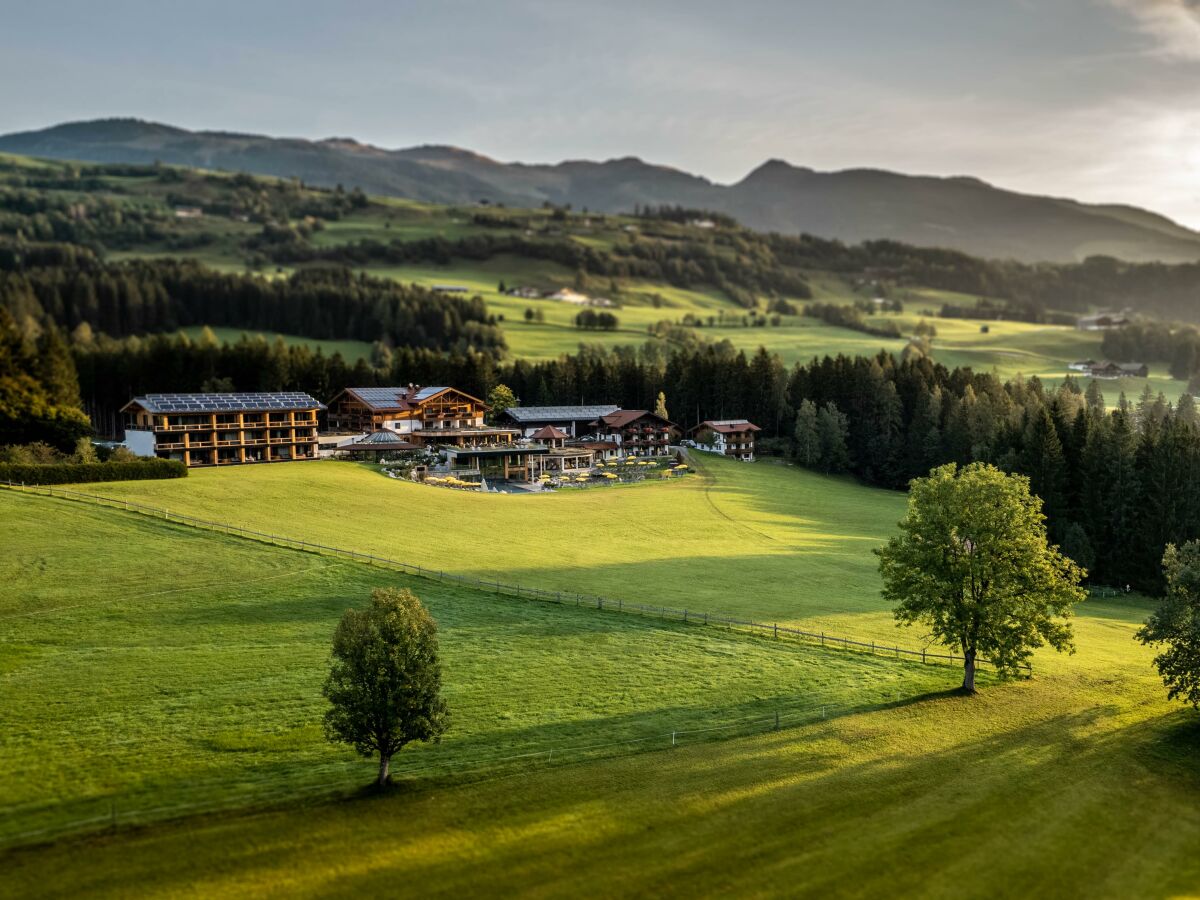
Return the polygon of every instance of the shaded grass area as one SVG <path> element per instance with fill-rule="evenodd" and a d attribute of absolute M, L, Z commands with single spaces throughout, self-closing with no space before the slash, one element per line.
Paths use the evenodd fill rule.
<path fill-rule="evenodd" d="M 324 741 L 319 722 L 325 705 L 320 695 L 333 627 L 346 607 L 364 604 L 372 586 L 411 586 L 429 607 L 441 629 L 445 692 L 454 720 L 442 744 L 407 748 L 395 762 L 399 777 L 420 780 L 514 763 L 506 757 L 554 750 L 563 761 L 669 745 L 672 731 L 688 742 L 764 730 L 778 711 L 785 725 L 813 718 L 886 704 L 955 684 L 955 670 L 836 652 L 624 615 L 496 596 L 70 502 L 4 492 L 0 497 L 0 660 L 0 757 L 0 843 L 69 829 L 80 821 L 139 823 L 214 807 L 254 806 L 319 792 L 343 791 L 370 780 L 372 764 Z"/>
<path fill-rule="evenodd" d="M 692 897 L 721 895 L 989 897 L 1192 897 L 1200 884 L 1200 773 L 1195 716 L 1165 709 L 1142 692 L 1112 692 L 1067 680 L 1009 684 L 970 699 L 938 695 L 797 730 L 580 765 L 546 766 L 518 777 L 247 817 L 205 819 L 151 831 L 7 854 L 3 860 L 16 888 L 37 896 L 51 883 L 66 894 L 119 897 L 134 883 L 145 897 L 575 895 Z"/>

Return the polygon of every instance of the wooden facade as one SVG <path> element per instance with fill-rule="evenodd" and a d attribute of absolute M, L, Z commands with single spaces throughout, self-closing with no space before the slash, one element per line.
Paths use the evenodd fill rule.
<path fill-rule="evenodd" d="M 617 443 L 622 453 L 635 456 L 662 456 L 668 454 L 672 435 L 679 430 L 673 423 L 647 410 L 621 410 L 602 417 L 595 424 L 595 434 L 598 439 Z"/>
<path fill-rule="evenodd" d="M 191 467 L 291 461 L 317 458 L 317 414 L 324 406 L 307 394 L 293 393 L 265 394 L 231 394 L 153 394 L 135 398 L 122 409 L 128 441 L 134 447 L 141 443 L 137 435 L 146 436 L 144 453 L 162 458 L 178 460 Z"/>
<path fill-rule="evenodd" d="M 426 446 L 442 445 L 465 446 L 511 442 L 519 433 L 516 429 L 484 426 L 484 416 L 489 408 L 482 400 L 451 387 L 423 387 L 409 385 L 398 387 L 364 388 L 346 388 L 330 401 L 328 417 L 330 430 L 348 432 L 371 432 L 388 430 L 404 436 L 408 440 Z"/>

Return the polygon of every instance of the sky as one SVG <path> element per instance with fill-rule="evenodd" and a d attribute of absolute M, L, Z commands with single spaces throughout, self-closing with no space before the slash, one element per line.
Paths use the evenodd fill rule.
<path fill-rule="evenodd" d="M 770 157 L 821 170 L 874 167 L 911 173 L 973 176 L 1020 191 L 1144 206 L 1200 230 L 1200 0 L 739 0 L 522 0 L 478 2 L 207 0 L 39 2 L 0 7 L 0 134 L 98 117 L 131 116 L 187 127 L 315 138 L 344 135 L 389 148 L 434 143 L 465 147 L 498 159 L 533 162 L 637 156 L 730 184 Z"/>

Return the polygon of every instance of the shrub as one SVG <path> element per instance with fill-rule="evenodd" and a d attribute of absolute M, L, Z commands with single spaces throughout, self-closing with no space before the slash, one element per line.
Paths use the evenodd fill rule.
<path fill-rule="evenodd" d="M 147 480 L 186 477 L 187 467 L 181 461 L 158 459 L 139 459 L 135 461 L 112 461 L 100 463 L 63 463 L 39 464 L 0 463 L 0 482 L 7 482 L 39 485 L 110 481 Z"/>

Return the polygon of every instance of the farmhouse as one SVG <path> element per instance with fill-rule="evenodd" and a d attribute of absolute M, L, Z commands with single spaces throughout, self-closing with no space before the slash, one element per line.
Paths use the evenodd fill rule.
<path fill-rule="evenodd" d="M 364 432 L 387 430 L 406 436 L 407 440 L 423 445 L 442 444 L 461 446 L 511 442 L 519 433 L 516 429 L 484 426 L 483 417 L 489 407 L 481 400 L 452 387 L 421 387 L 411 384 L 401 387 L 347 387 L 331 400 L 328 417 L 330 428 L 335 431 Z"/>
<path fill-rule="evenodd" d="M 1121 364 L 1109 361 L 1105 361 L 1098 364 L 1093 365 L 1088 369 L 1088 373 L 1091 377 L 1101 379 L 1115 379 L 1125 377 L 1138 377 L 1143 378 L 1148 376 L 1148 365 L 1135 362 Z"/>
<path fill-rule="evenodd" d="M 518 428 L 525 437 L 532 437 L 540 430 L 548 426 L 562 430 L 570 437 L 577 438 L 592 433 L 594 423 L 601 417 L 618 411 L 620 407 L 613 405 L 584 405 L 580 406 L 555 406 L 511 407 L 499 417 L 506 424 Z"/>
<path fill-rule="evenodd" d="M 618 410 L 600 417 L 592 426 L 593 433 L 599 440 L 615 442 L 623 453 L 638 456 L 658 456 L 668 454 L 671 435 L 679 430 L 673 423 L 647 410 Z"/>
<path fill-rule="evenodd" d="M 126 443 L 137 454 L 183 461 L 188 467 L 313 459 L 317 457 L 317 414 L 324 406 L 307 394 L 298 392 L 277 393 L 214 393 L 150 394 L 132 399 L 121 411 L 125 419 Z"/>
<path fill-rule="evenodd" d="M 1076 326 L 1079 330 L 1090 331 L 1111 330 L 1126 327 L 1131 321 L 1126 313 L 1100 313 L 1100 314 L 1078 317 Z"/>
<path fill-rule="evenodd" d="M 744 419 L 730 419 L 728 420 L 707 420 L 692 428 L 689 433 L 693 439 L 702 434 L 707 438 L 707 433 L 712 433 L 711 446 L 719 453 L 744 461 L 754 460 L 755 440 L 755 433 L 762 429 Z"/>

